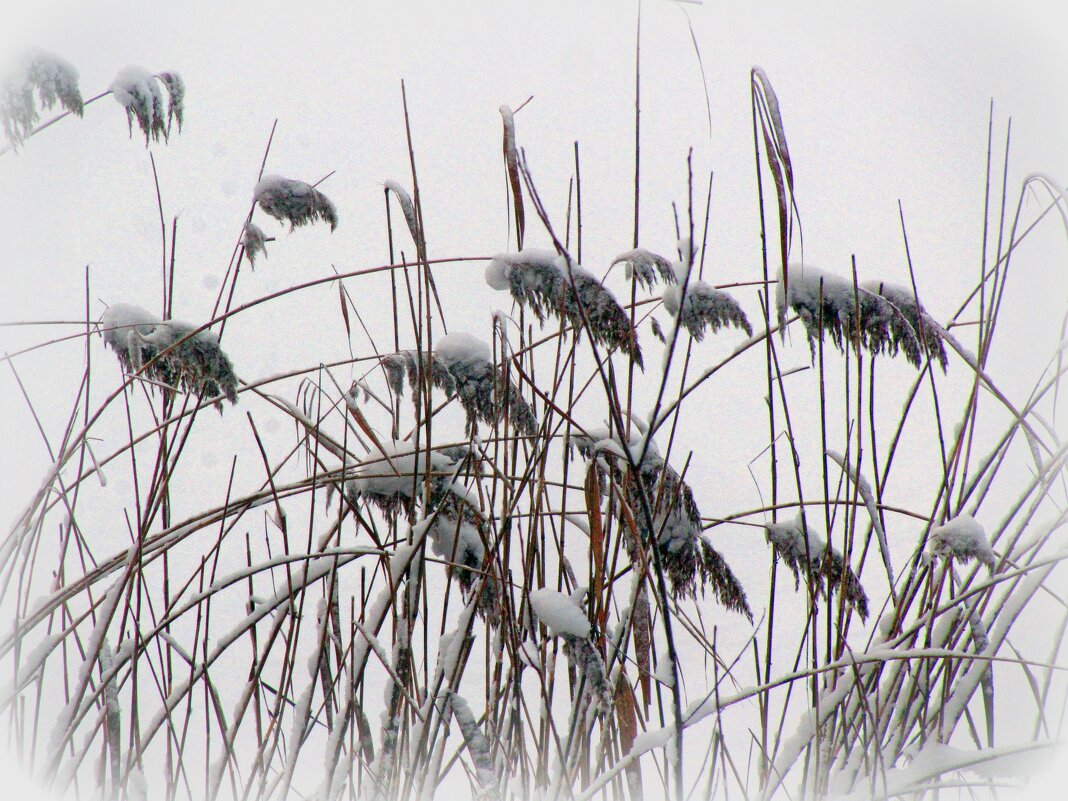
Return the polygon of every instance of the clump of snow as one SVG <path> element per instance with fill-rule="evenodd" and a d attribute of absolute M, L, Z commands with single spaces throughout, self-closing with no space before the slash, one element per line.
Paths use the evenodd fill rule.
<path fill-rule="evenodd" d="M 470 364 L 490 361 L 492 354 L 490 346 L 484 341 L 465 333 L 453 333 L 442 337 L 435 342 L 435 354 L 449 367 L 460 364 Z"/>
<path fill-rule="evenodd" d="M 455 692 L 449 692 L 448 696 L 453 714 L 460 729 L 475 767 L 475 774 L 483 795 L 488 798 L 496 798 L 496 773 L 489 744 L 467 702 Z"/>
<path fill-rule="evenodd" d="M 137 369 L 146 360 L 143 355 L 145 347 L 143 337 L 152 333 L 155 328 L 162 323 L 161 319 L 141 307 L 132 304 L 118 303 L 108 307 L 101 318 L 99 325 L 99 330 L 107 346 L 114 350 L 126 369 Z"/>
<path fill-rule="evenodd" d="M 269 175 L 262 178 L 257 184 L 254 190 L 254 202 L 259 204 L 262 210 L 280 222 L 289 222 L 291 231 L 294 227 L 313 223 L 320 220 L 329 224 L 332 231 L 336 229 L 338 222 L 336 207 L 326 196 L 305 182 L 276 175 Z"/>
<path fill-rule="evenodd" d="M 624 263 L 625 277 L 629 280 L 633 276 L 638 284 L 650 291 L 657 282 L 658 277 L 666 283 L 674 283 L 676 279 L 670 262 L 664 257 L 642 248 L 636 248 L 620 254 L 613 259 L 612 264 Z"/>
<path fill-rule="evenodd" d="M 39 118 L 39 112 L 34 99 L 35 89 L 41 109 L 50 109 L 58 102 L 64 110 L 82 117 L 84 105 L 79 86 L 77 70 L 66 60 L 41 50 L 33 49 L 23 54 L 0 88 L 0 120 L 9 143 L 17 147 L 31 134 Z"/>
<path fill-rule="evenodd" d="M 244 226 L 241 243 L 244 248 L 246 256 L 254 269 L 255 260 L 258 254 L 262 253 L 265 259 L 267 255 L 265 247 L 266 237 L 263 231 L 256 225 L 249 220 Z"/>
<path fill-rule="evenodd" d="M 973 558 L 985 565 L 993 572 L 995 568 L 996 558 L 984 529 L 972 516 L 964 514 L 952 519 L 942 526 L 931 530 L 928 547 L 931 554 L 947 559 L 955 559 L 967 563 Z"/>
<path fill-rule="evenodd" d="M 591 634 L 591 625 L 583 609 L 566 594 L 547 588 L 531 590 L 529 595 L 531 607 L 540 621 L 545 624 L 554 635 L 569 635 L 580 638 L 588 638 Z"/>

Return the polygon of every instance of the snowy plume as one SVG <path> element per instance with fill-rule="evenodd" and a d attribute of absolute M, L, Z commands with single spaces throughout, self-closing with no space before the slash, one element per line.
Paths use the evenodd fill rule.
<path fill-rule="evenodd" d="M 395 398 L 400 398 L 403 394 L 403 385 L 406 368 L 406 363 L 404 355 L 399 353 L 390 354 L 382 358 L 381 364 L 386 374 L 387 383 Z"/>
<path fill-rule="evenodd" d="M 489 744 L 467 702 L 459 694 L 449 691 L 448 697 L 454 717 L 460 729 L 475 767 L 475 774 L 479 787 L 478 799 L 495 799 L 499 797 L 496 788 L 496 773 Z"/>
<path fill-rule="evenodd" d="M 330 224 L 331 232 L 337 228 L 338 220 L 335 206 L 327 197 L 310 185 L 304 182 L 275 175 L 268 175 L 259 181 L 254 190 L 254 202 L 258 203 L 262 210 L 280 222 L 289 222 L 291 231 L 294 227 L 313 223 L 319 220 Z"/>
<path fill-rule="evenodd" d="M 995 568 L 996 558 L 983 527 L 971 515 L 961 515 L 950 520 L 946 524 L 931 531 L 928 548 L 933 555 L 948 559 L 956 559 L 967 564 L 973 558 L 987 566 L 993 572 Z"/>
<path fill-rule="evenodd" d="M 913 366 L 921 367 L 923 354 L 918 329 L 924 327 L 924 348 L 946 368 L 945 353 L 935 325 L 922 326 L 922 321 L 931 319 L 907 290 L 880 283 L 882 294 L 871 289 L 869 284 L 855 288 L 852 281 L 810 266 L 795 263 L 789 266 L 784 284 L 781 275 L 777 290 L 777 306 L 780 327 L 784 324 L 788 305 L 799 315 L 806 330 L 813 358 L 817 342 L 826 331 L 839 351 L 854 343 L 875 355 L 884 353 L 891 356 L 902 353 Z"/>
<path fill-rule="evenodd" d="M 389 515 L 403 509 L 411 515 L 413 499 L 421 494 L 424 481 L 427 477 L 427 465 L 432 484 L 437 485 L 450 474 L 453 463 L 449 458 L 437 451 L 431 451 L 428 458 L 424 449 L 414 452 L 414 443 L 397 441 L 384 443 L 380 451 L 377 447 L 357 466 L 352 479 L 346 484 L 346 491 L 354 499 L 361 498 L 373 504 Z"/>
<path fill-rule="evenodd" d="M 129 372 L 137 371 L 157 354 L 156 349 L 146 343 L 144 337 L 152 332 L 163 320 L 137 305 L 118 303 L 110 306 L 104 313 L 99 323 L 99 330 L 106 345 L 115 351 L 123 367 Z"/>
<path fill-rule="evenodd" d="M 79 116 L 83 115 L 83 102 L 78 83 L 78 72 L 68 61 L 40 50 L 32 50 L 24 54 L 10 75 L 6 77 L 0 89 L 0 119 L 7 139 L 14 146 L 20 145 L 33 130 L 39 118 L 39 111 L 34 99 L 34 90 L 41 109 L 51 109 L 57 102 L 67 111 Z"/>
<path fill-rule="evenodd" d="M 507 418 L 514 428 L 524 434 L 531 435 L 537 430 L 537 421 L 531 408 L 516 385 L 509 380 L 504 364 L 496 368 L 491 360 L 492 352 L 488 343 L 464 333 L 453 333 L 436 340 L 434 353 L 429 355 L 422 351 L 407 351 L 386 357 L 383 364 L 391 388 L 398 397 L 403 394 L 402 380 L 405 369 L 414 394 L 428 370 L 431 383 L 451 396 L 455 394 L 467 413 L 469 434 L 475 432 L 479 421 L 492 425 Z"/>
<path fill-rule="evenodd" d="M 623 263 L 625 268 L 625 275 L 628 280 L 633 276 L 639 285 L 648 290 L 652 289 L 658 281 L 658 277 L 668 284 L 675 284 L 676 278 L 669 261 L 664 257 L 641 248 L 637 248 L 618 255 L 612 262 L 612 265 Z"/>
<path fill-rule="evenodd" d="M 625 445 L 618 436 L 611 436 L 607 430 L 589 429 L 585 435 L 572 435 L 571 442 L 586 459 L 598 458 L 612 471 L 614 479 L 624 487 L 624 495 L 644 544 L 655 542 L 665 571 L 678 598 L 693 597 L 710 585 L 718 601 L 726 608 L 752 618 L 744 589 L 723 558 L 703 536 L 701 517 L 691 488 L 661 456 L 651 441 L 636 475 L 628 465 L 639 461 L 644 445 L 644 436 L 637 432 Z M 643 504 L 643 493 L 652 516 L 653 531 L 649 530 Z M 633 559 L 637 544 L 628 539 L 626 543 Z"/>
<path fill-rule="evenodd" d="M 746 316 L 737 302 L 727 293 L 716 289 L 704 282 L 691 279 L 685 288 L 685 298 L 680 301 L 683 289 L 682 285 L 668 286 L 663 294 L 664 308 L 674 317 L 678 317 L 681 325 L 699 342 L 703 339 L 707 327 L 714 333 L 723 328 L 732 325 L 745 331 L 748 336 L 752 336 L 752 328 Z"/>
<path fill-rule="evenodd" d="M 198 326 L 176 320 L 166 320 L 147 334 L 141 335 L 141 339 L 158 351 L 168 370 L 175 376 L 180 387 L 185 391 L 198 395 L 205 399 L 217 399 L 215 405 L 221 410 L 221 397 L 225 397 L 232 405 L 237 403 L 237 379 L 228 356 L 221 349 L 217 335 L 209 330 L 196 331 Z"/>
<path fill-rule="evenodd" d="M 889 321 L 893 339 L 902 342 L 908 341 L 909 333 L 913 334 L 918 342 L 922 343 L 929 357 L 936 359 L 945 373 L 948 366 L 948 359 L 943 340 L 939 332 L 939 327 L 919 302 L 914 292 L 910 289 L 881 281 L 866 281 L 862 286 L 869 291 L 880 296 L 893 306 L 896 312 Z"/>
<path fill-rule="evenodd" d="M 167 122 L 167 129 L 168 137 L 171 129 L 172 120 L 176 122 L 180 133 L 184 120 L 185 83 L 180 74 L 175 72 L 162 72 L 157 77 L 167 91 L 168 95 Z"/>
<path fill-rule="evenodd" d="M 192 333 L 197 327 L 174 320 L 162 320 L 141 307 L 127 304 L 113 304 L 102 316 L 99 327 L 106 345 L 115 351 L 124 369 L 131 374 L 143 370 L 146 376 L 169 387 L 180 388 L 208 399 L 224 396 L 232 403 L 237 403 L 237 379 L 229 359 L 221 349 L 216 335 L 208 330 Z M 221 409 L 221 399 L 215 405 Z"/>
<path fill-rule="evenodd" d="M 525 248 L 517 253 L 496 255 L 486 267 L 485 276 L 487 283 L 496 290 L 509 290 L 514 300 L 522 306 L 530 308 L 541 323 L 551 315 L 567 322 L 576 329 L 585 328 L 593 342 L 623 351 L 642 368 L 643 364 L 636 333 L 626 313 L 612 294 L 590 273 L 565 255 L 561 256 L 550 251 L 533 248 Z"/>
<path fill-rule="evenodd" d="M 817 572 L 827 546 L 826 540 L 811 526 L 806 525 L 799 513 L 796 518 L 787 522 L 770 522 L 765 524 L 766 537 L 775 552 L 787 565 L 797 580 L 800 574 L 807 570 L 806 564 L 814 565 Z"/>
<path fill-rule="evenodd" d="M 244 225 L 241 243 L 244 248 L 246 256 L 253 267 L 258 254 L 262 253 L 265 259 L 267 255 L 265 247 L 266 238 L 265 234 L 260 228 L 250 221 Z"/>
<path fill-rule="evenodd" d="M 449 574 L 456 577 L 463 592 L 468 596 L 482 585 L 476 609 L 488 619 L 495 622 L 499 617 L 499 596 L 497 584 L 492 575 L 483 576 L 482 571 L 486 553 L 484 534 L 473 522 L 442 514 L 418 522 L 412 529 L 418 534 L 424 528 L 430 539 L 433 553 L 450 563 Z"/>
<path fill-rule="evenodd" d="M 791 521 L 764 524 L 766 537 L 774 552 L 786 565 L 795 578 L 795 590 L 803 576 L 806 583 L 812 582 L 811 590 L 814 597 L 818 598 L 823 592 L 839 590 L 844 594 L 847 602 L 866 620 L 869 612 L 867 595 L 857 576 L 838 551 L 829 546 L 825 538 L 800 513 Z"/>
<path fill-rule="evenodd" d="M 403 441 L 386 441 L 381 443 L 381 450 L 376 446 L 356 467 L 351 478 L 344 486 L 346 496 L 354 503 L 364 499 L 388 515 L 396 515 L 403 511 L 412 519 L 415 512 L 415 500 L 422 497 L 425 480 L 430 480 L 429 505 L 426 514 L 429 519 L 435 511 L 441 516 L 466 521 L 481 527 L 482 519 L 468 489 L 454 479 L 463 459 L 454 458 L 455 453 L 444 453 L 445 449 L 431 450 L 428 460 L 425 445 L 414 454 L 414 443 Z"/>
<path fill-rule="evenodd" d="M 145 138 L 146 146 L 152 141 L 166 140 L 168 136 L 168 127 L 165 119 L 162 92 L 156 77 L 139 66 L 128 66 L 118 73 L 110 86 L 110 91 L 117 102 L 124 107 L 131 136 L 133 123 L 135 119 Z"/>
<path fill-rule="evenodd" d="M 563 636 L 566 652 L 581 674 L 586 680 L 595 711 L 601 715 L 611 712 L 613 695 L 602 657 L 590 638 L 564 634 Z"/>

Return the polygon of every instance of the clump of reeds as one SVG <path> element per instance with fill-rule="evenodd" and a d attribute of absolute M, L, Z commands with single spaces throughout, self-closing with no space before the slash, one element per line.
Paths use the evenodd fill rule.
<path fill-rule="evenodd" d="M 57 102 L 64 110 L 82 117 L 84 104 L 79 85 L 78 71 L 66 60 L 44 51 L 35 49 L 24 54 L 10 75 L 6 77 L 0 90 L 0 123 L 9 142 L 14 146 L 19 146 L 32 131 L 39 118 L 38 101 L 42 109 L 51 109 Z M 36 91 L 37 102 L 33 99 Z"/>
<path fill-rule="evenodd" d="M 329 224 L 332 231 L 336 229 L 338 222 L 336 207 L 324 194 L 305 182 L 276 175 L 269 175 L 262 178 L 257 184 L 254 190 L 254 202 L 258 204 L 263 211 L 280 222 L 288 222 L 291 230 L 295 227 L 314 223 L 319 220 Z"/>
<path fill-rule="evenodd" d="M 916 367 L 922 366 L 924 354 L 938 360 L 944 370 L 947 366 L 946 353 L 936 326 L 912 294 L 900 288 L 877 281 L 878 291 L 868 288 L 874 285 L 854 286 L 852 281 L 811 266 L 794 263 L 789 266 L 785 280 L 781 275 L 777 289 L 777 302 L 780 327 L 785 323 L 785 309 L 790 306 L 799 316 L 805 328 L 813 358 L 817 343 L 825 331 L 840 351 L 848 344 L 862 348 L 874 355 L 884 353 L 893 357 L 900 352 Z"/>
<path fill-rule="evenodd" d="M 139 66 L 128 66 L 118 73 L 110 86 L 113 97 L 125 110 L 131 136 L 134 119 L 145 137 L 146 147 L 150 141 L 169 140 L 172 120 L 176 120 L 180 131 L 184 117 L 185 84 L 179 74 L 174 72 L 165 72 L 155 76 Z M 165 115 L 161 83 L 169 96 Z"/>
<path fill-rule="evenodd" d="M 990 571 L 995 571 L 996 557 L 983 527 L 971 515 L 963 514 L 953 518 L 941 526 L 933 529 L 930 533 L 928 547 L 930 554 L 946 559 L 955 559 L 965 564 L 973 559 L 987 566 Z"/>
<path fill-rule="evenodd" d="M 515 429 L 530 436 L 537 430 L 537 421 L 533 411 L 515 384 L 509 378 L 504 365 L 495 367 L 491 360 L 491 350 L 488 344 L 468 334 L 456 333 L 444 336 L 436 342 L 433 354 L 417 351 L 406 351 L 385 357 L 382 361 L 390 388 L 396 396 L 403 396 L 403 377 L 406 371 L 414 394 L 427 371 L 432 385 L 459 399 L 467 414 L 469 434 L 476 432 L 478 420 L 490 425 L 507 419 Z"/>
<path fill-rule="evenodd" d="M 668 284 L 674 284 L 676 279 L 671 262 L 664 257 L 642 248 L 635 248 L 619 255 L 611 262 L 612 266 L 620 263 L 624 264 L 625 276 L 628 280 L 633 277 L 640 286 L 647 290 L 651 290 L 656 284 L 659 279 Z"/>
<path fill-rule="evenodd" d="M 677 598 L 693 597 L 710 585 L 719 603 L 728 609 L 753 620 L 744 589 L 723 558 L 703 536 L 701 515 L 694 499 L 692 489 L 660 455 L 651 442 L 636 472 L 631 471 L 629 463 L 638 461 L 643 446 L 640 435 L 627 444 L 631 459 L 626 458 L 619 438 L 610 436 L 607 431 L 590 431 L 587 435 L 573 436 L 573 443 L 586 458 L 603 457 L 600 462 L 614 473 L 615 480 L 621 485 L 643 544 L 656 543 L 662 565 Z M 652 531 L 644 512 L 642 493 L 652 516 Z M 631 538 L 626 543 L 634 559 L 636 545 Z"/>
<path fill-rule="evenodd" d="M 855 609 L 863 620 L 869 615 L 869 605 L 867 595 L 858 577 L 838 550 L 828 545 L 826 539 L 799 513 L 793 520 L 777 523 L 769 522 L 764 525 L 767 540 L 778 558 L 782 560 L 795 578 L 796 590 L 802 577 L 811 588 L 813 598 L 819 598 L 823 592 L 841 591 L 847 603 Z"/>
<path fill-rule="evenodd" d="M 584 328 L 593 342 L 622 350 L 640 367 L 644 367 L 636 332 L 629 318 L 613 295 L 590 273 L 565 254 L 561 255 L 543 249 L 525 248 L 517 253 L 497 254 L 486 267 L 486 282 L 496 290 L 509 290 L 514 300 L 522 306 L 530 308 L 541 323 L 551 314 L 568 323 L 577 330 Z"/>
<path fill-rule="evenodd" d="M 120 362 L 128 373 L 143 371 L 150 379 L 160 382 L 167 388 L 178 388 L 206 399 L 220 398 L 215 404 L 220 410 L 222 396 L 234 404 L 237 400 L 237 378 L 229 358 L 220 347 L 217 335 L 209 330 L 198 330 L 196 326 L 176 320 L 162 320 L 141 307 L 125 304 L 115 304 L 106 311 L 100 322 L 100 330 L 108 346 L 115 350 Z"/>

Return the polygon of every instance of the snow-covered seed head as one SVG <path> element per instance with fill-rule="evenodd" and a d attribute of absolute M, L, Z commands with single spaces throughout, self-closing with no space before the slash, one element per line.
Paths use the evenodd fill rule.
<path fill-rule="evenodd" d="M 134 119 L 145 136 L 146 147 L 151 141 L 167 140 L 168 128 L 165 118 L 162 92 L 157 78 L 142 68 L 130 65 L 117 74 L 110 87 L 113 97 L 125 110 L 131 136 Z"/>
<path fill-rule="evenodd" d="M 628 316 L 611 293 L 591 274 L 567 256 L 536 248 L 525 248 L 517 253 L 498 253 L 487 266 L 485 273 L 487 283 L 496 290 L 508 289 L 516 303 L 531 310 L 542 324 L 551 315 L 563 320 L 576 329 L 585 329 L 593 342 L 618 349 L 632 358 L 639 367 L 643 366 L 642 357 L 636 334 Z"/>
<path fill-rule="evenodd" d="M 936 360 L 945 373 L 948 367 L 948 358 L 940 328 L 918 300 L 913 290 L 875 279 L 862 285 L 865 290 L 884 299 L 890 306 L 893 313 L 888 316 L 887 324 L 894 349 L 902 350 L 911 363 L 919 366 L 921 357 L 920 346 L 924 349 L 928 357 Z"/>
<path fill-rule="evenodd" d="M 84 106 L 78 83 L 78 72 L 70 63 L 61 58 L 41 50 L 34 49 L 24 53 L 9 75 L 5 77 L 0 87 L 0 119 L 7 139 L 14 146 L 18 146 L 33 130 L 39 118 L 39 111 L 34 99 L 35 90 L 41 109 L 50 109 L 57 103 L 68 112 L 82 117 Z"/>
<path fill-rule="evenodd" d="M 629 469 L 628 461 L 637 461 L 643 448 L 644 437 L 639 435 L 625 446 L 619 438 L 595 429 L 584 435 L 574 435 L 568 445 L 574 445 L 586 459 L 596 459 L 624 489 L 624 497 L 638 528 L 641 540 L 627 539 L 626 544 L 632 558 L 637 558 L 638 550 L 654 543 L 676 598 L 694 597 L 710 586 L 720 604 L 753 620 L 744 589 L 723 558 L 702 535 L 702 520 L 690 487 L 660 456 L 651 444 L 636 474 Z M 652 516 L 652 530 L 645 512 L 646 506 Z"/>
<path fill-rule="evenodd" d="M 167 134 L 170 134 L 172 121 L 177 122 L 179 132 L 181 131 L 184 120 L 185 107 L 184 102 L 186 92 L 184 81 L 179 73 L 173 72 L 163 72 L 158 75 L 159 80 L 168 92 L 167 125 Z"/>
<path fill-rule="evenodd" d="M 237 378 L 230 360 L 220 347 L 218 337 L 214 332 L 206 329 L 193 333 L 199 327 L 176 320 L 167 320 L 155 328 L 152 333 L 143 337 L 144 341 L 156 348 L 183 390 L 207 399 L 217 398 L 215 405 L 221 410 L 221 398 L 225 397 L 232 405 L 237 403 Z"/>
<path fill-rule="evenodd" d="M 324 195 L 309 184 L 302 181 L 286 178 L 276 175 L 268 175 L 259 181 L 254 190 L 254 202 L 258 204 L 263 211 L 280 222 L 288 222 L 291 230 L 295 227 L 313 223 L 320 220 L 329 224 L 332 231 L 336 229 L 338 222 L 337 212 L 333 203 Z"/>
<path fill-rule="evenodd" d="M 218 338 L 213 332 L 205 330 L 194 333 L 196 326 L 174 320 L 162 320 L 141 307 L 128 304 L 112 304 L 102 316 L 99 328 L 107 346 L 115 350 L 120 362 L 128 372 L 144 371 L 147 377 L 166 386 L 186 391 L 208 399 L 224 397 L 232 403 L 237 401 L 237 379 L 230 361 L 219 345 Z M 221 409 L 221 399 L 215 405 Z"/>
<path fill-rule="evenodd" d="M 885 353 L 891 356 L 901 353 L 916 367 L 922 366 L 924 353 L 937 360 L 945 371 L 948 362 L 939 327 L 916 300 L 911 291 L 881 282 L 871 282 L 855 287 L 853 281 L 812 267 L 795 263 L 788 267 L 785 278 L 780 276 L 776 295 L 780 327 L 785 323 L 786 308 L 790 307 L 799 315 L 806 330 L 813 359 L 815 355 L 815 343 L 827 332 L 840 352 L 848 345 L 862 347 L 874 355 Z"/>
<path fill-rule="evenodd" d="M 612 262 L 612 265 L 623 263 L 625 268 L 625 277 L 629 280 L 633 277 L 639 285 L 650 291 L 657 284 L 658 278 L 669 284 L 677 281 L 670 261 L 664 257 L 641 248 L 637 248 L 618 255 Z"/>
<path fill-rule="evenodd" d="M 716 289 L 704 282 L 691 278 L 685 289 L 685 298 L 682 298 L 683 286 L 679 284 L 667 287 L 663 295 L 664 308 L 674 317 L 678 317 L 681 324 L 697 342 L 703 339 L 706 329 L 710 329 L 714 333 L 730 325 L 745 331 L 748 336 L 752 336 L 752 328 L 744 312 L 736 301 L 727 293 Z"/>
<path fill-rule="evenodd" d="M 799 513 L 793 520 L 775 523 L 764 523 L 766 537 L 776 556 L 783 561 L 795 578 L 795 590 L 803 577 L 815 598 L 828 591 L 840 591 L 844 593 L 847 603 L 858 611 L 861 617 L 866 619 L 868 614 L 868 599 L 859 579 L 837 550 L 829 546 L 826 539 Z"/>
<path fill-rule="evenodd" d="M 966 564 L 973 558 L 985 565 L 993 573 L 996 563 L 996 558 L 984 529 L 972 516 L 963 514 L 950 520 L 945 524 L 932 530 L 928 542 L 928 549 L 932 555 L 946 559 L 955 559 Z"/>
<path fill-rule="evenodd" d="M 263 231 L 256 225 L 250 221 L 244 224 L 241 243 L 244 248 L 245 254 L 253 268 L 258 254 L 262 253 L 265 259 L 267 255 L 265 247 L 266 237 Z"/>

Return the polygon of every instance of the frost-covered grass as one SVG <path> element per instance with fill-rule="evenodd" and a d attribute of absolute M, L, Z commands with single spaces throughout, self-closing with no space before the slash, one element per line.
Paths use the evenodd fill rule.
<path fill-rule="evenodd" d="M 244 219 L 233 219 L 234 248 L 214 308 L 197 309 L 198 326 L 171 317 L 177 256 L 165 268 L 159 315 L 131 303 L 112 303 L 79 340 L 75 358 L 54 368 L 84 378 L 65 429 L 47 432 L 43 479 L 0 542 L 0 598 L 15 624 L 0 637 L 4 724 L 25 762 L 57 790 L 90 797 L 396 799 L 462 796 L 501 799 L 870 797 L 898 793 L 954 798 L 990 791 L 994 765 L 1057 741 L 1068 684 L 1058 663 L 1068 615 L 1052 580 L 1065 556 L 1065 448 L 1052 420 L 1064 368 L 1057 349 L 1033 388 L 1008 387 L 988 368 L 1004 292 L 1035 289 L 999 271 L 1020 240 L 1005 239 L 971 296 L 949 299 L 855 276 L 849 264 L 822 271 L 789 262 L 793 174 L 779 102 L 762 70 L 753 71 L 757 172 L 767 207 L 752 209 L 766 242 L 783 241 L 782 253 L 754 248 L 752 265 L 714 274 L 693 232 L 709 226 L 693 208 L 694 173 L 678 199 L 680 229 L 655 235 L 681 244 L 674 264 L 620 231 L 614 261 L 579 251 L 579 205 L 545 209 L 511 108 L 501 106 L 503 163 L 516 249 L 473 238 L 468 254 L 428 259 L 435 233 L 416 187 L 385 181 L 387 209 L 402 211 L 377 244 L 392 253 L 384 265 L 347 251 L 319 275 L 301 261 L 301 237 L 277 236 L 270 264 L 305 267 L 291 285 L 248 300 L 242 264 L 265 254 L 264 213 L 282 223 L 342 225 L 332 200 L 304 181 L 260 176 Z M 151 142 L 184 120 L 184 86 L 174 74 L 128 69 L 110 90 Z M 339 362 L 286 363 L 281 341 L 322 342 L 341 337 L 351 354 Z M 337 320 L 295 318 L 300 293 L 325 288 L 342 304 Z M 5 98 L 17 137 L 28 135 L 37 117 L 22 88 Z M 365 301 L 387 306 L 393 327 L 360 331 Z M 467 304 L 453 304 L 435 288 L 445 269 L 462 278 Z M 228 358 L 243 334 L 256 340 L 253 358 Z M 272 330 L 250 330 L 255 308 L 271 309 Z M 747 430 L 752 450 L 737 451 L 730 433 Z M 1021 636 L 1042 609 L 1042 637 Z M 411 237 L 415 259 L 392 256 Z M 991 229 L 1031 231 L 994 217 Z M 381 203 L 378 184 L 360 202 Z"/>

